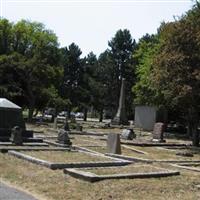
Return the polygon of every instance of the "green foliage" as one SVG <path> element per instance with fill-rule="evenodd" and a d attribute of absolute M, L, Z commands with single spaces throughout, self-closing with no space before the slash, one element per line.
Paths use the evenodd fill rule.
<path fill-rule="evenodd" d="M 156 92 L 152 86 L 151 85 L 151 79 L 150 79 L 153 67 L 153 60 L 158 50 L 159 43 L 158 36 L 156 35 L 149 35 L 147 34 L 143 37 L 142 37 L 137 45 L 137 49 L 134 53 L 134 57 L 136 62 L 136 73 L 137 79 L 136 83 L 132 89 L 135 95 L 134 101 L 134 105 L 135 104 L 155 105 L 157 103 L 155 98 Z"/>
<path fill-rule="evenodd" d="M 1 89 L 1 95 L 14 99 L 18 100 L 18 104 L 22 106 L 26 105 L 31 112 L 30 113 L 29 118 L 32 118 L 32 115 L 34 108 L 40 108 L 45 105 L 45 101 L 44 88 L 47 88 L 54 84 L 52 81 L 56 79 L 60 74 L 59 72 L 60 70 L 58 66 L 58 48 L 57 37 L 50 31 L 45 29 L 44 25 L 40 23 L 32 22 L 27 21 L 23 20 L 15 24 L 9 23 L 7 20 L 3 19 L 0 22 L 0 36 L 1 46 L 0 65 L 1 77 L 0 81 Z"/>

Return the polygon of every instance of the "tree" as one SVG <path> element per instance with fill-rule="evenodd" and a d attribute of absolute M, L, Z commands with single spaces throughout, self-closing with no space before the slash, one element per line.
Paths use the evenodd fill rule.
<path fill-rule="evenodd" d="M 156 100 L 156 92 L 154 88 L 152 87 L 150 78 L 152 73 L 153 67 L 153 61 L 159 48 L 159 36 L 157 35 L 152 35 L 146 34 L 146 35 L 142 37 L 139 41 L 137 45 L 137 49 L 135 50 L 134 55 L 136 66 L 136 83 L 132 89 L 132 90 L 135 95 L 134 100 L 134 104 L 139 104 L 144 105 L 142 104 L 148 105 L 152 105 L 159 104 Z"/>
<path fill-rule="evenodd" d="M 131 110 L 132 101 L 133 97 L 132 94 L 131 89 L 135 81 L 135 78 L 134 73 L 135 73 L 133 56 L 132 56 L 136 46 L 135 40 L 133 40 L 129 31 L 130 30 L 124 29 L 126 30 L 121 30 L 117 31 L 115 35 L 108 44 L 110 48 L 109 53 L 115 67 L 113 73 L 115 77 L 115 80 L 116 84 L 114 83 L 116 87 L 116 94 L 115 94 L 117 98 L 115 98 L 116 104 L 117 106 L 118 102 L 118 99 L 120 91 L 122 77 L 126 79 L 126 104 L 129 109 L 126 110 Z"/>
<path fill-rule="evenodd" d="M 62 65 L 64 69 L 64 80 L 63 91 L 63 95 L 68 98 L 71 104 L 72 105 L 68 107 L 69 118 L 70 116 L 70 112 L 72 108 L 78 106 L 80 102 L 81 88 L 81 86 L 83 78 L 83 73 L 84 59 L 80 58 L 80 57 L 82 53 L 79 47 L 74 43 L 68 46 L 70 47 L 66 47 L 61 50 L 62 54 Z"/>
<path fill-rule="evenodd" d="M 178 20 L 174 22 L 166 24 L 160 28 L 160 41 L 161 45 L 158 53 L 154 61 L 154 65 L 155 67 L 151 78 L 157 91 L 160 93 L 164 100 L 166 105 L 173 107 L 177 107 L 182 110 L 185 114 L 189 129 L 192 134 L 193 141 L 193 145 L 198 146 L 199 144 L 199 139 L 198 126 L 199 122 L 200 100 L 200 54 L 200 39 L 199 35 L 200 25 L 200 7 L 198 3 L 197 3 L 192 10 Z"/>
<path fill-rule="evenodd" d="M 12 37 L 8 40 L 8 36 L 3 33 L 1 40 L 4 41 L 8 41 L 6 47 L 0 59 L 0 67 L 3 72 L 5 77 L 7 77 L 7 81 L 3 76 L 1 82 L 2 87 L 8 92 L 8 97 L 9 95 L 15 98 L 19 98 L 24 100 L 20 103 L 23 103 L 29 108 L 29 120 L 33 119 L 32 118 L 33 112 L 36 107 L 39 107 L 36 102 L 41 103 L 41 99 L 45 96 L 42 95 L 45 94 L 43 90 L 54 85 L 53 81 L 58 79 L 60 69 L 58 65 L 58 46 L 57 39 L 56 35 L 49 30 L 46 30 L 43 24 L 23 20 L 15 24 L 10 24 L 11 28 L 10 27 Z M 7 31 L 7 26 L 3 26 L 4 27 Z M 0 31 L 5 33 L 4 29 Z M 0 25 L 2 22 L 0 19 Z"/>

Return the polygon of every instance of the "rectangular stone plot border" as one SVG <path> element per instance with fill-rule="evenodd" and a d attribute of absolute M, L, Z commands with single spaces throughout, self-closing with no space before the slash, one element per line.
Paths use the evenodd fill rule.
<path fill-rule="evenodd" d="M 7 153 L 9 151 L 13 151 L 11 150 L 16 151 L 74 151 L 78 152 L 76 150 L 72 150 L 68 148 L 56 148 L 58 147 L 54 148 L 55 147 L 51 148 L 53 147 L 41 148 L 25 147 L 24 146 L 17 148 L 13 146 L 14 147 L 0 147 L 0 152 L 3 153 Z"/>
<path fill-rule="evenodd" d="M 77 168 L 94 167 L 100 167 L 117 166 L 122 166 L 127 165 L 133 163 L 129 161 L 113 161 L 95 162 L 80 162 L 62 163 L 57 163 L 51 162 L 27 155 L 26 154 L 15 151 L 8 151 L 8 154 L 16 157 L 20 159 L 22 159 L 33 163 L 36 164 L 44 166 L 53 170 L 59 169 L 70 168 Z M 97 154 L 96 156 L 98 156 Z"/>
<path fill-rule="evenodd" d="M 114 154 L 108 153 L 104 154 L 111 157 L 112 157 L 121 159 L 130 161 L 135 162 L 154 163 L 152 162 L 165 163 L 191 163 L 192 166 L 192 163 L 199 163 L 200 165 L 200 160 L 163 160 L 165 159 L 161 160 L 155 160 L 147 159 L 136 157 L 121 155 Z"/>
<path fill-rule="evenodd" d="M 200 172 L 200 168 L 200 163 L 184 163 L 180 164 L 172 164 L 170 165 L 178 168 L 181 168 L 187 170 L 198 172 Z M 199 167 L 195 168 L 190 166 L 199 166 Z"/>
<path fill-rule="evenodd" d="M 127 179 L 144 178 L 156 178 L 165 177 L 169 176 L 180 175 L 180 172 L 178 171 L 174 171 L 170 170 L 147 173 L 134 173 L 118 174 L 100 175 L 96 175 L 98 174 L 82 171 L 83 170 L 74 169 L 68 168 L 70 169 L 64 169 L 63 172 L 75 178 L 81 179 L 85 181 L 91 182 L 95 182 L 108 179 Z"/>

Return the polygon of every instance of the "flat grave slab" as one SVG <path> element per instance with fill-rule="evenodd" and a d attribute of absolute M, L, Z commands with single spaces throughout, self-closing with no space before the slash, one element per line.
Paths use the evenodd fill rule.
<path fill-rule="evenodd" d="M 180 174 L 180 172 L 156 167 L 152 165 L 143 165 L 131 164 L 133 165 L 129 165 L 122 167 L 117 167 L 99 168 L 79 169 L 64 169 L 64 173 L 71 175 L 72 177 L 81 179 L 85 181 L 92 182 L 94 182 L 109 179 L 120 179 L 147 178 L 157 178 L 169 176 L 178 175 Z"/>
<path fill-rule="evenodd" d="M 47 167 L 51 169 L 55 169 L 72 168 L 77 167 L 75 168 L 90 167 L 96 167 L 117 166 L 121 166 L 126 165 L 131 163 L 131 162 L 119 159 L 114 159 L 104 156 L 100 156 L 100 155 L 82 152 L 77 152 L 73 151 L 71 152 L 67 152 L 59 151 L 61 152 L 55 151 L 45 151 L 47 152 L 41 151 L 38 152 L 34 151 L 27 151 L 23 152 L 12 151 L 8 151 L 8 154 L 16 157 L 22 159 L 26 160 L 33 163 Z"/>

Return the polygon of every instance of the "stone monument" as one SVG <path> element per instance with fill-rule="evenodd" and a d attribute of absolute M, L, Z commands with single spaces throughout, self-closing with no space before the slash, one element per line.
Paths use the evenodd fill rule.
<path fill-rule="evenodd" d="M 125 80 L 126 79 L 122 78 L 121 88 L 120 93 L 119 104 L 117 112 L 114 118 L 111 122 L 112 125 L 127 125 L 129 124 L 128 121 L 126 114 L 125 105 Z"/>
<path fill-rule="evenodd" d="M 132 130 L 134 129 L 124 129 L 122 132 L 121 137 L 123 139 L 128 140 L 132 140 L 137 137 L 136 136 L 136 135 L 134 131 Z"/>
<path fill-rule="evenodd" d="M 13 144 L 18 145 L 22 145 L 23 143 L 22 130 L 19 126 L 15 126 L 11 131 L 11 136 L 10 140 Z"/>
<path fill-rule="evenodd" d="M 120 134 L 110 133 L 109 135 L 108 133 L 107 146 L 108 153 L 119 154 L 121 154 L 121 149 L 120 138 Z"/>
<path fill-rule="evenodd" d="M 58 134 L 58 138 L 57 139 L 58 143 L 68 145 L 70 146 L 72 144 L 69 137 L 68 132 L 62 129 L 60 130 L 59 130 Z"/>
<path fill-rule="evenodd" d="M 56 116 L 54 119 L 54 129 L 57 129 L 58 120 Z"/>
<path fill-rule="evenodd" d="M 154 124 L 153 135 L 153 141 L 160 142 L 165 142 L 164 138 L 163 140 L 164 127 L 164 123 L 159 122 Z"/>
<path fill-rule="evenodd" d="M 68 118 L 66 116 L 64 123 L 64 130 L 66 131 L 70 131 L 68 122 Z"/>

